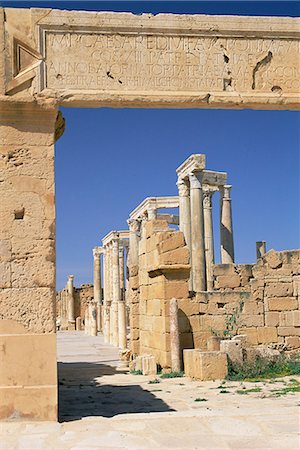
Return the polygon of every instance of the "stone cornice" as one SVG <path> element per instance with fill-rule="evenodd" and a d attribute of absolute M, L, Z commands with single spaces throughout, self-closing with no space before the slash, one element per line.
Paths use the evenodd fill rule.
<path fill-rule="evenodd" d="M 149 209 L 154 209 L 177 208 L 179 207 L 179 196 L 165 196 L 163 197 L 149 197 L 144 200 L 130 213 L 129 220 L 142 220 L 146 216 Z"/>

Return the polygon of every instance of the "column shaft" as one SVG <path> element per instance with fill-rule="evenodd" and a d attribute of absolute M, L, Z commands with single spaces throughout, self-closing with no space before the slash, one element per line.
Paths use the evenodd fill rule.
<path fill-rule="evenodd" d="M 93 249 L 94 265 L 94 299 L 97 304 L 100 304 L 102 300 L 101 281 L 101 259 L 100 261 L 101 256 L 100 252 L 96 249 Z"/>
<path fill-rule="evenodd" d="M 199 179 L 200 175 L 196 176 L 194 173 L 189 176 L 190 180 L 190 192 L 191 214 L 191 238 L 192 260 L 192 267 L 193 289 L 196 292 L 205 291 L 206 287 L 206 277 L 205 258 L 204 235 L 203 207 L 202 186 Z"/>
<path fill-rule="evenodd" d="M 177 183 L 179 195 L 179 228 L 183 233 L 185 238 L 186 244 L 189 250 L 190 254 L 190 263 L 192 267 L 192 262 L 191 239 L 191 215 L 190 196 L 190 192 L 187 180 L 179 179 Z M 192 269 L 190 273 L 189 286 L 189 291 L 193 291 Z"/>
<path fill-rule="evenodd" d="M 204 223 L 205 248 L 206 271 L 207 287 L 208 292 L 213 289 L 213 275 L 214 253 L 213 225 L 212 214 L 212 192 L 206 191 L 203 196 L 203 201 Z"/>
<path fill-rule="evenodd" d="M 233 238 L 232 215 L 231 203 L 230 192 L 231 186 L 225 185 L 220 191 L 221 196 L 220 201 L 221 201 L 220 210 L 220 233 L 221 255 L 221 264 L 227 264 L 234 263 L 234 249 Z"/>
<path fill-rule="evenodd" d="M 113 345 L 117 346 L 119 345 L 118 340 L 119 342 L 118 329 L 118 303 L 120 300 L 120 277 L 119 254 L 119 238 L 114 238 L 112 242 L 112 260 L 113 268 L 112 272 L 113 290 L 112 309 L 113 319 Z"/>

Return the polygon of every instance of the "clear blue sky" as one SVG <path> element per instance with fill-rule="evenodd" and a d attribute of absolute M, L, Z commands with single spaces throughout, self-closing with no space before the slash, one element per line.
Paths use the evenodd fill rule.
<path fill-rule="evenodd" d="M 207 157 L 207 169 L 227 171 L 232 186 L 233 217 L 236 263 L 250 263 L 255 261 L 255 240 L 267 240 L 267 249 L 274 248 L 278 250 L 299 248 L 299 196 L 300 113 L 291 111 L 180 110 L 132 109 L 64 109 L 67 126 L 64 135 L 56 144 L 57 263 L 57 287 L 61 288 L 65 283 L 68 274 L 73 273 L 75 277 L 75 286 L 92 281 L 92 248 L 96 245 L 101 245 L 101 238 L 110 230 L 127 228 L 126 221 L 131 210 L 147 196 L 177 195 L 175 169 L 192 153 L 205 153 Z M 173 12 L 190 13 L 299 16 L 299 2 L 180 2 L 73 2 L 45 1 L 41 2 L 0 2 L 1 6 L 27 7 L 31 6 L 67 9 L 105 10 L 141 12 Z M 216 258 L 219 259 L 218 212 L 215 204 L 214 224 Z"/>

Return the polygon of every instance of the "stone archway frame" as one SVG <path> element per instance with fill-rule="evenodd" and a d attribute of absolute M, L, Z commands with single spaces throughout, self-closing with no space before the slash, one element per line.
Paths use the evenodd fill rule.
<path fill-rule="evenodd" d="M 160 14 L 156 16 L 145 14 L 138 16 L 127 13 L 115 13 L 1 8 L 0 16 L 0 233 L 0 365 L 6 369 L 0 371 L 0 418 L 19 418 L 53 420 L 57 419 L 57 393 L 55 315 L 55 213 L 54 142 L 63 132 L 64 124 L 58 113 L 59 106 L 82 107 L 132 107 L 300 109 L 299 47 L 300 22 L 299 18 L 218 16 Z"/>

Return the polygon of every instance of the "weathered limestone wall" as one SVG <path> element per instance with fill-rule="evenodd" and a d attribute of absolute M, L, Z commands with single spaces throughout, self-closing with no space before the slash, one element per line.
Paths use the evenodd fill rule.
<path fill-rule="evenodd" d="M 1 130 L 0 135 L 0 308 L 1 367 L 6 366 L 8 371 L 1 372 L 0 403 L 0 417 L 4 418 L 14 415 L 56 420 L 57 393 L 56 388 L 55 296 L 55 216 L 54 193 L 54 134 L 57 111 L 53 108 L 46 109 L 30 104 L 7 103 L 6 105 L 0 103 Z M 19 360 L 23 354 L 28 356 L 27 374 Z M 35 353 L 35 363 L 31 366 L 29 354 Z M 36 364 L 39 368 L 32 379 L 30 374 Z M 45 364 L 45 353 L 50 362 Z M 41 398 L 40 402 L 31 399 Z"/>
<path fill-rule="evenodd" d="M 171 368 L 170 337 L 170 300 L 176 297 L 178 304 L 178 321 L 180 337 L 180 355 L 182 360 L 183 349 L 197 348 L 203 351 L 209 350 L 208 341 L 211 336 L 230 337 L 240 334 L 246 334 L 249 346 L 268 345 L 279 350 L 296 351 L 300 348 L 300 313 L 299 309 L 300 251 L 269 252 L 254 265 L 239 265 L 229 264 L 215 265 L 213 269 L 214 277 L 214 290 L 210 292 L 201 292 L 190 298 L 188 290 L 189 268 L 189 253 L 184 240 L 183 233 L 168 229 L 167 222 L 160 220 L 146 222 L 139 246 L 139 270 L 138 274 L 139 310 L 131 320 L 132 325 L 137 321 L 135 328 L 139 339 L 139 355 L 153 355 L 157 363 L 164 368 Z"/>
<path fill-rule="evenodd" d="M 300 270 L 300 250 L 278 252 L 271 250 L 261 258 L 252 266 L 241 266 L 227 265 L 214 267 L 215 283 L 215 288 L 229 296 L 231 291 L 235 295 L 246 295 L 241 291 L 247 288 L 249 297 L 245 302 L 241 312 L 237 314 L 237 323 L 235 328 L 238 333 L 246 334 L 253 345 L 260 344 L 272 344 L 287 350 L 292 350 L 300 347 L 300 306 L 299 302 Z M 249 282 L 246 281 L 249 276 Z"/>

